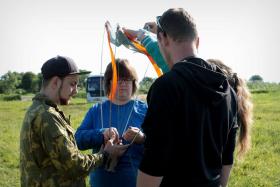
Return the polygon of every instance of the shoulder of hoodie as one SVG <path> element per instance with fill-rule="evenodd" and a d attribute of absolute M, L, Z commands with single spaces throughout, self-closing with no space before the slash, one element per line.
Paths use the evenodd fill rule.
<path fill-rule="evenodd" d="M 170 86 L 174 85 L 178 83 L 178 79 L 180 76 L 178 74 L 177 69 L 182 66 L 192 66 L 196 68 L 201 68 L 200 66 L 191 62 L 181 61 L 177 63 L 176 63 L 171 70 L 164 74 L 155 81 L 154 84 L 157 86 L 163 85 L 164 86 Z M 184 73 L 188 73 L 187 71 Z"/>
<path fill-rule="evenodd" d="M 171 69 L 171 70 L 161 76 L 155 80 L 155 81 L 152 86 L 153 89 L 160 89 L 158 90 L 165 89 L 170 89 L 174 88 L 174 86 L 178 84 L 178 78 L 179 78 L 176 72 Z"/>
<path fill-rule="evenodd" d="M 213 72 L 215 71 L 215 67 L 210 64 L 209 64 L 204 60 L 200 58 L 193 57 L 189 57 L 191 58 L 184 59 L 179 62 L 175 64 L 171 70 L 160 77 L 154 82 L 153 87 L 155 87 L 159 89 L 169 89 L 176 88 L 176 85 L 180 84 L 180 77 L 181 77 L 178 72 L 180 72 L 181 67 L 185 67 L 184 70 L 184 75 L 186 75 L 188 74 L 192 76 L 193 70 L 202 71 L 208 71 Z M 193 60 L 201 61 L 201 64 L 194 63 Z"/>

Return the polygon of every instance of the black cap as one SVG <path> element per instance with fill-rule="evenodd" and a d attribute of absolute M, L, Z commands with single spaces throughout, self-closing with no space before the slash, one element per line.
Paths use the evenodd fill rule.
<path fill-rule="evenodd" d="M 70 58 L 69 57 L 57 56 L 46 61 L 43 65 L 41 69 L 41 71 L 43 78 L 44 79 L 46 80 L 51 78 L 54 76 L 64 77 L 68 75 L 78 74 L 79 75 L 84 74 L 88 74 L 91 72 L 89 71 L 84 71 L 80 72 L 77 67 L 77 66 L 74 61 Z"/>

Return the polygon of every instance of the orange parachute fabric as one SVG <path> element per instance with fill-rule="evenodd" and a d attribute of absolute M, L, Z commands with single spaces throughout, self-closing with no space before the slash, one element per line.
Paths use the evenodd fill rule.
<path fill-rule="evenodd" d="M 139 51 L 147 56 L 152 64 L 159 78 L 163 73 L 162 72 L 152 57 L 147 51 L 145 47 L 133 39 L 128 35 L 126 35 L 128 39 L 132 42 L 135 48 L 139 50 Z"/>
<path fill-rule="evenodd" d="M 152 64 L 158 76 L 158 77 L 162 75 L 163 74 L 161 70 L 156 63 L 152 57 L 148 52 L 145 47 L 126 33 L 122 33 L 124 32 L 120 31 L 120 27 L 118 24 L 116 30 L 115 30 L 112 32 L 111 33 L 112 29 L 111 26 L 109 22 L 106 22 L 106 28 L 108 33 L 110 31 L 110 42 L 117 46 L 123 45 L 129 49 L 134 51 L 139 52 L 147 56 Z"/>
<path fill-rule="evenodd" d="M 112 78 L 111 90 L 109 95 L 109 99 L 112 101 L 115 97 L 117 86 L 117 70 L 116 65 L 115 58 L 110 42 L 111 42 L 110 39 L 110 33 L 107 27 L 106 27 L 108 42 L 109 47 L 110 51 L 111 61 L 113 73 Z"/>
<path fill-rule="evenodd" d="M 156 63 L 152 57 L 147 51 L 145 47 L 128 35 L 121 32 L 116 31 L 116 33 L 118 32 L 122 38 L 123 39 L 127 41 L 126 45 L 123 43 L 125 46 L 131 49 L 144 54 L 145 55 L 146 55 L 152 64 L 159 78 L 163 73 Z M 117 86 L 117 78 L 118 80 L 117 73 L 117 69 L 115 61 L 115 57 L 111 46 L 111 29 L 110 24 L 106 24 L 105 26 L 107 33 L 108 45 L 109 45 L 111 60 L 112 67 L 113 73 L 112 78 L 111 91 L 109 95 L 109 99 L 112 101 L 115 97 Z M 112 39 L 114 44 L 117 46 L 118 46 L 121 44 L 114 41 L 116 39 Z M 129 44 L 127 44 L 127 43 L 131 43 Z"/>

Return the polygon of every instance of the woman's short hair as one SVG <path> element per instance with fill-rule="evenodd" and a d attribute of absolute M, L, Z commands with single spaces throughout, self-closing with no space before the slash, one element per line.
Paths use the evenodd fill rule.
<path fill-rule="evenodd" d="M 134 95 L 137 89 L 138 76 L 137 75 L 136 70 L 132 67 L 127 59 L 121 59 L 117 58 L 115 62 L 116 62 L 117 74 L 118 79 L 123 79 L 132 80 L 133 86 L 132 91 L 132 95 Z M 104 85 L 105 93 L 108 97 L 111 91 L 111 82 L 113 74 L 112 65 L 110 62 L 107 66 L 104 77 Z"/>

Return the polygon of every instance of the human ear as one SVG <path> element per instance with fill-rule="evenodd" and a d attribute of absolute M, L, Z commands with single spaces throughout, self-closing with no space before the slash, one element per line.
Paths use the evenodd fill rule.
<path fill-rule="evenodd" d="M 169 36 L 163 33 L 159 33 L 161 34 L 161 39 L 162 41 L 161 42 L 163 46 L 168 47 L 170 44 L 170 40 L 172 40 Z"/>
<path fill-rule="evenodd" d="M 62 80 L 57 76 L 56 76 L 52 78 L 51 83 L 53 89 L 59 88 L 61 86 L 62 82 Z"/>

